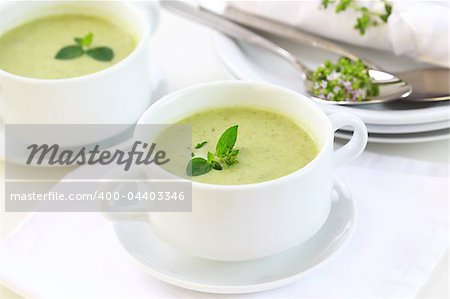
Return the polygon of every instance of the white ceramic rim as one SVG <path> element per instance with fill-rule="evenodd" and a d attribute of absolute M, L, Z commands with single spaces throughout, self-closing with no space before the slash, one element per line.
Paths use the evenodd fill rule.
<path fill-rule="evenodd" d="M 413 125 L 388 125 L 366 124 L 366 125 L 370 133 L 383 134 L 389 135 L 390 134 L 403 134 L 422 133 L 431 132 L 439 130 L 446 129 L 450 128 L 450 123 L 447 121 L 441 121 L 437 122 L 424 123 Z"/>
<path fill-rule="evenodd" d="M 37 84 L 55 84 L 67 82 L 85 81 L 117 70 L 121 68 L 138 54 L 144 50 L 144 45 L 150 37 L 152 33 L 150 29 L 158 25 L 158 20 L 148 22 L 144 17 L 143 14 L 138 11 L 134 5 L 124 1 L 120 1 L 119 3 L 127 8 L 141 24 L 142 28 L 142 34 L 139 38 L 139 42 L 130 54 L 120 61 L 111 66 L 99 71 L 92 73 L 80 76 L 68 78 L 45 79 L 28 77 L 15 74 L 0 69 L 0 74 L 18 81 Z M 6 6 L 0 6 L 0 10 L 7 8 L 8 5 L 11 6 L 17 3 L 6 3 Z M 151 9 L 156 10 L 155 6 L 151 0 L 152 5 Z"/>
<path fill-rule="evenodd" d="M 243 86 L 251 86 L 255 88 L 259 88 L 261 87 L 274 89 L 278 92 L 287 93 L 296 98 L 305 102 L 319 117 L 326 125 L 328 133 L 324 140 L 319 152 L 307 165 L 293 172 L 281 177 L 266 181 L 256 183 L 237 185 L 227 185 L 203 183 L 191 180 L 193 188 L 208 189 L 219 189 L 223 191 L 228 191 L 233 192 L 237 190 L 250 190 L 268 187 L 298 178 L 306 173 L 322 160 L 328 144 L 333 143 L 334 133 L 330 122 L 324 111 L 311 100 L 304 96 L 291 90 L 271 84 L 266 84 L 242 81 L 214 81 L 212 82 L 204 83 L 180 89 L 163 97 L 147 109 L 138 120 L 137 125 L 143 124 L 147 124 L 145 121 L 154 110 L 171 102 L 176 101 L 185 94 L 202 88 L 218 86 L 227 86 L 231 88 L 236 85 Z M 332 149 L 332 154 L 335 152 Z"/>
<path fill-rule="evenodd" d="M 414 133 L 408 133 L 406 137 L 393 137 L 388 134 L 377 134 L 377 136 L 374 136 L 369 133 L 368 140 L 370 143 L 391 144 L 400 144 L 421 143 L 448 140 L 450 141 L 450 133 L 446 132 L 440 133 L 441 129 L 437 131 L 433 131 Z M 344 131 L 335 132 L 335 137 L 342 140 L 349 140 L 352 136 L 350 132 Z M 415 134 L 417 136 L 409 136 Z M 383 135 L 385 136 L 378 136 Z"/>

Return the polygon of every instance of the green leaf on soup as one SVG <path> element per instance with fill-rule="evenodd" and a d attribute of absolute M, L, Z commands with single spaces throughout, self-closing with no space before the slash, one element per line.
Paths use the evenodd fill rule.
<path fill-rule="evenodd" d="M 207 141 L 202 141 L 204 142 L 197 143 L 195 147 L 195 149 L 199 149 L 203 147 L 203 146 L 207 144 Z"/>
<path fill-rule="evenodd" d="M 68 46 L 64 47 L 60 50 L 58 52 L 55 56 L 56 59 L 64 60 L 68 60 L 80 57 L 81 56 L 84 54 L 84 51 L 82 47 L 75 45 L 71 46 Z"/>
<path fill-rule="evenodd" d="M 209 152 L 208 151 L 207 158 L 207 162 L 211 165 L 213 169 L 218 170 L 222 170 L 222 165 L 218 162 L 216 161 L 213 153 Z"/>
<path fill-rule="evenodd" d="M 210 163 L 212 167 L 212 168 L 216 170 L 221 170 L 223 169 L 221 164 L 218 162 L 214 160 Z"/>
<path fill-rule="evenodd" d="M 213 153 L 212 153 L 208 151 L 207 158 L 208 163 L 210 163 L 211 165 L 212 161 L 214 161 L 214 157 Z"/>
<path fill-rule="evenodd" d="M 237 140 L 238 129 L 238 125 L 235 125 L 235 126 L 228 128 L 221 136 L 217 144 L 216 149 L 216 156 L 220 158 L 222 158 L 228 155 L 232 150 Z"/>
<path fill-rule="evenodd" d="M 94 33 L 87 33 L 83 38 L 77 37 L 74 38 L 75 42 L 80 46 L 84 47 L 88 47 L 92 44 L 94 35 L 92 34 Z"/>
<path fill-rule="evenodd" d="M 83 44 L 85 47 L 89 47 L 92 44 L 94 35 L 91 32 L 89 33 L 83 37 Z"/>
<path fill-rule="evenodd" d="M 230 166 L 236 163 L 238 163 L 237 156 L 239 154 L 239 150 L 237 149 L 233 150 L 232 149 L 231 153 L 224 158 L 223 157 L 223 162 L 228 166 Z"/>
<path fill-rule="evenodd" d="M 114 57 L 114 53 L 112 49 L 108 47 L 98 47 L 96 48 L 90 49 L 86 51 L 86 54 L 96 60 L 101 61 L 111 61 Z"/>
<path fill-rule="evenodd" d="M 79 37 L 75 37 L 74 40 L 78 46 L 83 47 L 83 39 Z"/>
<path fill-rule="evenodd" d="M 192 159 L 191 159 L 187 166 L 186 171 L 187 175 L 190 176 L 197 176 L 205 174 L 209 172 L 212 168 L 211 164 L 207 163 L 209 162 L 203 158 L 197 157 Z"/>
<path fill-rule="evenodd" d="M 239 154 L 239 149 L 235 149 L 231 151 L 230 156 L 235 157 Z"/>

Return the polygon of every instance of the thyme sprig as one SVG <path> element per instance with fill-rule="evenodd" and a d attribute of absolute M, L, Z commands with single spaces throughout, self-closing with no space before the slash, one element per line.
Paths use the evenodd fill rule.
<path fill-rule="evenodd" d="M 369 69 L 361 60 L 353 61 L 345 57 L 341 57 L 335 64 L 328 60 L 327 60 L 313 72 L 309 75 L 309 79 L 312 83 L 311 93 L 315 96 L 325 100 L 334 101 L 364 101 L 379 94 L 379 86 L 371 81 L 372 79 L 369 74 Z"/>
<path fill-rule="evenodd" d="M 331 6 L 335 6 L 335 12 L 339 13 L 348 9 L 351 9 L 361 14 L 357 19 L 354 28 L 362 35 L 364 35 L 369 27 L 375 27 L 383 23 L 387 23 L 389 18 L 392 13 L 392 5 L 389 1 L 385 0 L 376 0 L 381 2 L 384 8 L 384 12 L 379 12 L 374 10 L 370 10 L 368 7 L 356 4 L 356 0 L 321 0 L 322 7 L 326 9 Z"/>

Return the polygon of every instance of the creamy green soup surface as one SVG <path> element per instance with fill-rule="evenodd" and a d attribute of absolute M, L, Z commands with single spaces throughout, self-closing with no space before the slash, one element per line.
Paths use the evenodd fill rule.
<path fill-rule="evenodd" d="M 192 142 L 194 146 L 204 141 L 208 142 L 202 148 L 193 150 L 196 157 L 206 157 L 208 151 L 214 152 L 218 140 L 223 132 L 231 126 L 238 125 L 238 136 L 235 148 L 239 149 L 238 163 L 219 171 L 214 169 L 206 174 L 192 177 L 193 180 L 206 183 L 227 185 L 234 184 L 246 184 L 267 181 L 287 175 L 305 166 L 317 155 L 318 149 L 314 140 L 305 130 L 289 118 L 277 113 L 253 108 L 238 107 L 234 108 L 224 108 L 204 111 L 193 115 L 181 120 L 177 124 L 192 124 Z"/>
<path fill-rule="evenodd" d="M 136 37 L 125 29 L 114 24 L 106 18 L 86 15 L 55 15 L 37 19 L 19 26 L 5 33 L 0 36 L 0 69 L 18 75 L 34 78 L 50 79 L 75 77 L 97 72 L 115 64 L 129 55 L 137 45 Z M 108 62 L 95 60 L 86 55 L 70 60 L 59 60 L 54 58 L 56 53 L 63 47 L 74 44 L 74 37 L 82 37 L 91 31 L 94 36 L 92 47 L 106 46 L 111 48 L 114 52 L 114 59 Z"/>

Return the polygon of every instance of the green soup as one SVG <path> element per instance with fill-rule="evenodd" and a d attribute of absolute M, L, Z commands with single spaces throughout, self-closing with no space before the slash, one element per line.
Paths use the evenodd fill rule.
<path fill-rule="evenodd" d="M 35 20 L 15 28 L 0 36 L 0 69 L 15 74 L 27 77 L 47 79 L 66 78 L 75 77 L 97 72 L 115 64 L 129 55 L 136 46 L 137 42 L 136 38 L 124 29 L 101 17 L 82 15 L 55 15 Z M 91 32 L 94 36 L 92 47 L 108 46 L 114 51 L 114 58 L 110 61 L 97 61 L 86 55 L 70 60 L 59 60 L 54 58 L 56 53 L 63 47 L 75 44 L 74 38 L 83 36 Z"/>
<path fill-rule="evenodd" d="M 305 166 L 317 155 L 318 149 L 312 137 L 302 128 L 289 118 L 280 114 L 253 108 L 226 108 L 205 111 L 195 114 L 178 122 L 180 124 L 188 124 L 192 125 L 193 146 L 204 141 L 209 142 L 199 149 L 193 149 L 195 156 L 206 157 L 208 151 L 215 152 L 216 144 L 222 133 L 231 126 L 238 125 L 238 136 L 235 148 L 240 150 L 237 163 L 221 170 L 212 170 L 206 174 L 193 177 L 193 180 L 213 184 L 246 184 L 267 181 L 287 175 Z"/>

